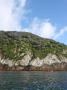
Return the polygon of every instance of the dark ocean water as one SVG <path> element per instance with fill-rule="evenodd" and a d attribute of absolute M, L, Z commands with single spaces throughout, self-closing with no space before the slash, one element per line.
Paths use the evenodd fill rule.
<path fill-rule="evenodd" d="M 40 71 L 36 72 L 28 72 L 24 71 L 22 72 L 0 72 L 0 90 L 67 90 L 67 72 L 38 72 Z"/>

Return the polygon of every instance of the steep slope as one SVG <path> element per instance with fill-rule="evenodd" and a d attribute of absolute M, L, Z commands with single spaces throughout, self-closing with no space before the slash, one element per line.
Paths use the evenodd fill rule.
<path fill-rule="evenodd" d="M 45 39 L 33 34 L 26 32 L 15 32 L 17 31 L 11 32 L 6 32 L 0 31 L 0 70 L 49 70 L 47 71 L 56 70 L 67 70 L 67 46 L 65 45 L 50 39 Z"/>

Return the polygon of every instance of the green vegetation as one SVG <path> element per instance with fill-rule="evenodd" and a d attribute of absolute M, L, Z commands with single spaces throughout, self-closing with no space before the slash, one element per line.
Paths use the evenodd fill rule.
<path fill-rule="evenodd" d="M 19 60 L 23 58 L 27 53 L 31 52 L 33 56 L 33 58 L 40 57 L 38 58 L 43 58 L 49 53 L 56 54 L 59 58 L 59 55 L 63 55 L 63 56 L 67 57 L 67 46 L 65 45 L 50 39 L 45 39 L 33 34 L 25 32 L 6 32 L 0 31 L 0 55 L 4 58 L 9 58 L 11 60 Z"/>

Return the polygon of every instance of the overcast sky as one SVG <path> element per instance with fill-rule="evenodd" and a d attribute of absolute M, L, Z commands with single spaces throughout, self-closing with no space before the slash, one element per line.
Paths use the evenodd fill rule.
<path fill-rule="evenodd" d="M 67 0 L 0 0 L 0 30 L 9 31 L 24 31 L 31 32 L 35 34 L 40 35 L 42 37 L 46 38 L 50 38 L 60 42 L 63 43 L 67 44 Z"/>

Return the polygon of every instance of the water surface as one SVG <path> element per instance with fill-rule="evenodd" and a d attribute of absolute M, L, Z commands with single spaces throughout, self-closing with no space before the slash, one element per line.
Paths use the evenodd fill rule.
<path fill-rule="evenodd" d="M 43 72 L 39 71 L 33 72 L 21 71 L 23 72 L 18 71 L 20 72 L 0 72 L 0 90 L 67 90 L 67 72 Z"/>

